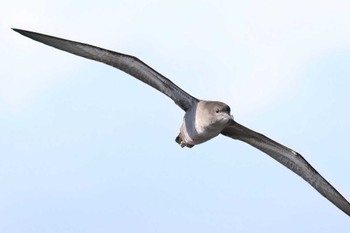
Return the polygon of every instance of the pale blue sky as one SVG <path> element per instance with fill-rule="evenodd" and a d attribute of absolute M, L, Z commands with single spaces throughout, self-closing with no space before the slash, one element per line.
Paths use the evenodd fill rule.
<path fill-rule="evenodd" d="M 20 233 L 61 232 L 224 232 L 350 232 L 350 219 L 297 176 L 261 152 L 243 143 L 221 136 L 191 149 L 182 149 L 174 141 L 182 120 L 183 112 L 165 96 L 127 75 L 113 68 L 59 51 L 26 38 L 9 29 L 13 27 L 36 31 L 88 43 L 137 56 L 195 96 L 204 99 L 221 100 L 229 104 L 237 121 L 274 139 L 298 151 L 349 200 L 350 196 L 349 118 L 350 82 L 350 3 L 343 1 L 163 1 L 156 0 L 143 1 L 42 1 L 11 1 L 0 9 L 0 59 L 2 66 L 0 73 L 0 232 Z"/>

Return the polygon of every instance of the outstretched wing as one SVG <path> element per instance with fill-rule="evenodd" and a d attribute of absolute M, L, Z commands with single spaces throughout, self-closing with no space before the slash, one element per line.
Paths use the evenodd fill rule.
<path fill-rule="evenodd" d="M 199 101 L 187 93 L 180 88 L 171 81 L 137 58 L 132 56 L 108 50 L 94 46 L 51 36 L 33 32 L 17 29 L 12 29 L 15 31 L 27 37 L 45 44 L 70 53 L 110 65 L 131 75 L 143 82 L 151 86 L 169 97 L 180 107 L 186 112 L 192 105 Z"/>
<path fill-rule="evenodd" d="M 298 153 L 270 139 L 263 135 L 253 131 L 243 126 L 232 120 L 230 123 L 221 133 L 226 136 L 243 141 L 260 150 L 264 152 L 300 176 L 305 180 L 312 186 L 322 195 L 330 201 L 345 213 L 350 216 L 350 205 L 348 201 L 329 183 Z"/>

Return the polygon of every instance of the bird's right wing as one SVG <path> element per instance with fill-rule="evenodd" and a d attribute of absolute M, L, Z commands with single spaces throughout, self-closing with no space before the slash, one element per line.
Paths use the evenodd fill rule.
<path fill-rule="evenodd" d="M 137 58 L 132 56 L 112 51 L 87 44 L 82 43 L 59 38 L 34 32 L 17 29 L 12 29 L 15 31 L 27 37 L 53 47 L 85 58 L 97 61 L 110 65 L 127 73 L 163 93 L 169 97 L 180 107 L 185 111 L 192 107 L 198 100 L 184 91 L 168 79 L 143 62 Z"/>
<path fill-rule="evenodd" d="M 226 128 L 221 133 L 226 136 L 245 142 L 267 154 L 300 176 L 306 181 L 322 195 L 330 201 L 345 213 L 350 216 L 350 204 L 336 189 L 313 168 L 300 154 L 272 140 L 265 136 L 243 126 L 232 120 Z"/>

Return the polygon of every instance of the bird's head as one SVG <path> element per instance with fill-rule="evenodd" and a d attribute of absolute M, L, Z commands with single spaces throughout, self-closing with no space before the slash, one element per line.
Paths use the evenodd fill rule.
<path fill-rule="evenodd" d="M 203 101 L 201 107 L 207 119 L 206 121 L 212 126 L 216 127 L 219 126 L 225 126 L 229 120 L 233 119 L 233 116 L 231 115 L 231 111 L 230 107 L 226 104 L 222 102 L 214 101 Z"/>

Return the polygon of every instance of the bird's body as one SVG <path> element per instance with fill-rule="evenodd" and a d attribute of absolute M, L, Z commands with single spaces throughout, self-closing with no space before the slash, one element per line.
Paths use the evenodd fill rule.
<path fill-rule="evenodd" d="M 179 134 L 175 140 L 182 147 L 193 147 L 193 146 L 207 141 L 220 134 L 223 129 L 225 128 L 229 121 L 232 117 L 230 114 L 230 108 L 224 103 L 216 101 L 208 101 L 200 100 L 189 109 L 185 114 L 183 122 L 181 126 Z"/>
<path fill-rule="evenodd" d="M 100 48 L 95 46 L 28 31 L 13 29 L 16 31 L 30 38 L 48 45 L 73 54 L 108 64 L 125 72 L 163 93 L 173 100 L 179 107 L 185 111 L 184 119 L 179 134 L 176 138 L 176 142 L 182 147 L 191 147 L 209 140 L 220 134 L 245 142 L 267 154 L 280 163 L 301 177 L 306 181 L 322 195 L 345 213 L 350 216 L 350 203 L 325 179 L 298 153 L 276 142 L 261 134 L 247 128 L 234 121 L 230 113 L 230 109 L 228 105 L 224 103 L 216 101 L 206 101 L 197 99 L 184 91 L 168 79 L 137 58 L 132 56 Z"/>

